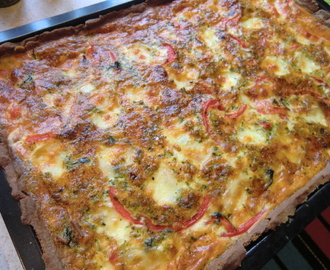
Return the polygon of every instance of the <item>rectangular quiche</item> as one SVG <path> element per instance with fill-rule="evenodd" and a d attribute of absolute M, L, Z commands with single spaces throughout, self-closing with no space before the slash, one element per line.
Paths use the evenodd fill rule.
<path fill-rule="evenodd" d="M 330 135 L 330 15 L 319 9 L 315 1 L 291 0 L 179 0 L 175 1 L 151 1 L 89 21 L 85 24 L 44 33 L 17 44 L 7 43 L 0 45 L 0 164 L 5 170 L 14 197 L 20 201 L 23 222 L 33 225 L 42 247 L 46 269 L 110 269 L 165 270 L 182 269 L 233 269 L 240 265 L 246 251 L 244 247 L 264 232 L 284 222 L 315 188 L 329 181 Z"/>

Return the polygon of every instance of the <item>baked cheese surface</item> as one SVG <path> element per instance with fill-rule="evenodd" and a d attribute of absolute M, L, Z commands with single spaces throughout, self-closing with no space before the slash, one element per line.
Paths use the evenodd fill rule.
<path fill-rule="evenodd" d="M 163 6 L 150 8 L 141 14 L 134 14 L 87 29 L 75 34 L 44 42 L 27 50 L 18 46 L 15 53 L 0 56 L 0 123 L 9 145 L 16 159 L 20 161 L 28 177 L 24 184 L 24 192 L 36 202 L 38 211 L 51 235 L 64 266 L 69 269 L 203 269 L 211 261 L 219 256 L 266 214 L 291 196 L 327 165 L 330 152 L 330 74 L 330 31 L 293 1 L 277 0 L 263 0 L 243 1 L 234 0 L 202 1 L 177 1 Z"/>

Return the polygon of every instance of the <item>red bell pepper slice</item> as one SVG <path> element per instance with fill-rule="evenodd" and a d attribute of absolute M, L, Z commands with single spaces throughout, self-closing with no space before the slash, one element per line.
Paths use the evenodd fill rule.
<path fill-rule="evenodd" d="M 231 22 L 238 23 L 241 18 L 242 14 L 238 14 L 240 15 L 237 15 L 233 17 L 225 17 L 221 19 L 221 23 L 224 24 L 225 27 L 227 27 L 227 23 Z"/>
<path fill-rule="evenodd" d="M 118 252 L 117 250 L 113 250 L 112 252 L 111 250 L 109 257 L 109 261 L 114 264 L 117 262 L 119 257 Z"/>
<path fill-rule="evenodd" d="M 271 105 L 270 102 L 271 101 L 262 100 L 260 101 L 255 102 L 257 106 L 256 109 L 259 113 L 264 114 L 282 114 L 286 112 L 287 110 L 287 108 L 283 107 L 276 107 Z"/>
<path fill-rule="evenodd" d="M 279 14 L 274 6 L 268 3 L 269 10 L 275 15 L 278 16 L 276 15 L 280 15 Z"/>
<path fill-rule="evenodd" d="M 259 123 L 261 124 L 260 125 L 267 129 L 271 129 L 271 123 L 269 122 L 264 121 Z"/>
<path fill-rule="evenodd" d="M 144 225 L 143 224 L 139 219 L 137 219 L 133 218 L 130 212 L 126 210 L 122 204 L 118 201 L 116 197 L 117 193 L 116 189 L 114 187 L 110 187 L 109 190 L 110 199 L 115 209 L 121 216 L 134 224 Z"/>
<path fill-rule="evenodd" d="M 21 116 L 20 106 L 19 108 L 18 104 L 14 104 L 10 107 L 9 112 L 10 119 L 15 119 Z"/>
<path fill-rule="evenodd" d="M 187 220 L 182 222 L 179 226 L 175 228 L 175 231 L 180 231 L 184 229 L 186 229 L 194 224 L 203 217 L 203 216 L 207 210 L 211 199 L 210 195 L 206 195 L 203 200 L 202 204 L 201 205 L 194 216 Z"/>
<path fill-rule="evenodd" d="M 255 216 L 250 219 L 237 228 L 235 231 L 229 231 L 220 235 L 222 237 L 231 237 L 239 235 L 248 231 L 261 217 L 265 212 L 265 211 L 266 210 L 262 211 Z"/>
<path fill-rule="evenodd" d="M 170 64 L 171 63 L 177 58 L 177 55 L 173 47 L 171 47 L 173 46 L 169 44 L 165 44 L 162 46 L 166 47 L 167 51 L 167 59 L 166 63 Z"/>
<path fill-rule="evenodd" d="M 322 39 L 322 37 L 315 35 L 311 33 L 307 30 L 303 28 L 299 28 L 301 29 L 298 29 L 298 32 L 307 38 L 315 42 L 321 41 L 319 40 Z"/>
<path fill-rule="evenodd" d="M 211 99 L 213 100 L 209 100 L 203 105 L 202 112 L 202 120 L 207 132 L 209 133 L 211 130 L 209 123 L 208 114 L 208 110 L 213 107 L 214 107 L 220 110 L 223 110 L 223 107 L 221 105 L 219 100 Z"/>
<path fill-rule="evenodd" d="M 116 55 L 111 51 L 109 51 L 109 54 L 113 62 L 116 62 L 117 60 Z"/>
<path fill-rule="evenodd" d="M 227 231 L 227 233 L 233 233 L 237 232 L 237 230 L 226 217 L 222 216 L 220 218 L 221 223 L 225 228 Z"/>
<path fill-rule="evenodd" d="M 171 229 L 171 226 L 161 225 L 156 225 L 152 223 L 151 219 L 148 218 L 144 216 L 141 216 L 146 220 L 146 224 L 149 229 L 155 232 L 163 231 L 164 230 L 168 228 Z"/>
<path fill-rule="evenodd" d="M 170 229 L 176 231 L 180 231 L 189 227 L 196 223 L 205 213 L 208 208 L 210 200 L 210 196 L 206 194 L 201 205 L 194 216 L 187 220 L 175 226 L 171 225 L 156 225 L 152 223 L 151 219 L 142 215 L 140 219 L 144 219 L 147 227 L 151 230 L 156 232 L 161 231 L 166 229 Z M 134 224 L 144 225 L 141 220 L 133 217 L 116 198 L 117 192 L 114 187 L 109 187 L 109 193 L 110 199 L 116 211 L 124 218 Z"/>
<path fill-rule="evenodd" d="M 312 78 L 317 82 L 321 84 L 327 85 L 323 80 L 319 79 L 316 77 L 311 76 L 311 78 Z"/>
<path fill-rule="evenodd" d="M 291 9 L 287 2 L 283 3 L 279 3 L 278 6 L 280 10 L 281 11 L 277 13 L 281 14 L 285 15 L 286 18 L 289 18 L 291 11 Z"/>
<path fill-rule="evenodd" d="M 231 119 L 236 118 L 243 114 L 247 107 L 247 106 L 248 105 L 245 104 L 241 105 L 239 109 L 238 108 L 237 112 L 229 114 L 226 115 L 226 117 Z"/>
<path fill-rule="evenodd" d="M 204 223 L 207 225 L 214 223 L 218 221 L 218 218 L 216 216 L 212 215 L 211 214 L 211 218 Z"/>
<path fill-rule="evenodd" d="M 0 69 L 0 76 L 3 77 L 9 77 L 9 72 L 8 72 L 4 70 Z"/>
<path fill-rule="evenodd" d="M 31 135 L 27 136 L 26 141 L 27 142 L 31 143 L 43 141 L 47 140 L 53 137 L 55 135 L 51 132 L 49 132 L 47 133 Z"/>
<path fill-rule="evenodd" d="M 299 45 L 295 45 L 291 47 L 291 50 L 295 51 L 296 50 L 300 48 L 300 46 Z"/>
<path fill-rule="evenodd" d="M 247 49 L 248 48 L 243 40 L 233 35 L 229 34 L 230 37 L 238 42 L 242 48 Z"/>
<path fill-rule="evenodd" d="M 256 79 L 255 83 L 258 84 L 262 83 L 270 78 L 271 77 L 265 76 L 260 76 Z"/>

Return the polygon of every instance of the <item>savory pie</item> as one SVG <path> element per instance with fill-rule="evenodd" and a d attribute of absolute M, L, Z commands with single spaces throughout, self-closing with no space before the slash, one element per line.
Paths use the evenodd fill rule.
<path fill-rule="evenodd" d="M 311 1 L 261 0 L 180 0 L 166 3 L 154 1 L 111 14 L 75 27 L 56 30 L 24 41 L 19 44 L 3 44 L 0 48 L 0 102 L 1 152 L 0 162 L 5 169 L 15 197 L 20 200 L 24 222 L 33 225 L 40 240 L 47 269 L 220 269 L 237 267 L 246 253 L 244 247 L 262 233 L 285 221 L 315 188 L 329 180 L 330 136 L 330 44 L 329 15 Z"/>

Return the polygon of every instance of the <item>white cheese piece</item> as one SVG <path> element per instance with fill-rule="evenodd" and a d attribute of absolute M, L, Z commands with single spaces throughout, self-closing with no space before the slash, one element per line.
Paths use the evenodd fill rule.
<path fill-rule="evenodd" d="M 159 205 L 176 204 L 177 200 L 180 196 L 180 189 L 185 187 L 185 183 L 179 183 L 176 176 L 171 169 L 166 166 L 163 162 L 154 176 L 154 180 L 149 181 L 146 186 L 147 193 L 151 193 L 153 198 Z"/>
<path fill-rule="evenodd" d="M 319 107 L 317 107 L 308 112 L 308 114 L 302 116 L 308 124 L 309 123 L 315 123 L 320 124 L 324 126 L 327 126 L 327 122 L 324 115 L 322 111 Z"/>
<path fill-rule="evenodd" d="M 255 30 L 260 29 L 265 27 L 264 22 L 265 21 L 259 18 L 251 18 L 245 21 L 240 24 L 243 28 L 250 30 Z"/>
<path fill-rule="evenodd" d="M 235 213 L 233 212 L 240 209 L 245 206 L 244 205 L 246 201 L 248 195 L 246 191 L 241 189 L 244 187 L 244 181 L 248 179 L 248 175 L 244 173 L 240 173 L 237 177 L 235 181 L 232 181 L 227 184 L 225 193 L 223 194 L 223 198 L 226 198 L 226 200 L 223 200 L 223 210 L 224 208 L 227 213 Z"/>
<path fill-rule="evenodd" d="M 203 32 L 201 32 L 201 39 L 205 42 L 207 47 L 211 50 L 216 61 L 219 61 L 221 57 L 218 56 L 224 56 L 223 46 L 221 46 L 221 42 L 216 35 L 215 31 L 216 30 L 212 28 L 208 28 Z"/>
<path fill-rule="evenodd" d="M 237 138 L 241 143 L 246 144 L 262 145 L 266 145 L 268 141 L 268 137 L 264 130 L 261 128 L 260 127 L 260 126 L 251 125 L 247 127 L 244 127 L 244 129 L 239 129 L 237 133 Z"/>
<path fill-rule="evenodd" d="M 95 212 L 94 218 L 99 217 L 105 225 L 103 226 L 97 226 L 97 233 L 103 233 L 107 235 L 116 239 L 118 245 L 124 244 L 125 242 L 129 240 L 131 231 L 130 222 L 122 217 L 114 208 L 110 200 L 109 196 L 106 196 L 103 204 L 98 208 L 100 209 L 96 214 Z"/>
<path fill-rule="evenodd" d="M 195 84 L 199 77 L 199 70 L 196 68 L 190 68 L 184 67 L 182 71 L 181 71 L 179 75 L 173 74 L 175 73 L 170 73 L 169 78 L 169 79 L 174 81 L 176 85 L 177 88 L 179 89 L 183 88 L 188 91 L 193 88 Z"/>
<path fill-rule="evenodd" d="M 166 55 L 164 49 L 163 50 L 159 50 L 159 48 L 154 46 L 148 46 L 144 44 L 138 42 L 127 46 L 123 46 L 121 49 L 123 55 L 130 61 L 147 65 L 149 65 L 154 62 L 160 62 L 158 61 L 162 60 L 164 63 L 166 59 L 165 57 Z M 164 59 L 160 59 L 161 55 Z"/>
<path fill-rule="evenodd" d="M 232 89 L 230 88 L 237 86 L 241 78 L 241 75 L 239 73 L 231 72 L 227 72 L 220 74 L 226 78 L 225 83 L 221 85 L 221 89 L 228 91 Z"/>
<path fill-rule="evenodd" d="M 262 67 L 266 68 L 268 70 L 278 76 L 282 76 L 290 73 L 289 67 L 285 60 L 275 56 L 267 56 L 262 63 Z"/>
<path fill-rule="evenodd" d="M 66 170 L 65 163 L 66 154 L 61 147 L 60 143 L 50 141 L 46 141 L 41 143 L 32 153 L 31 156 L 32 163 L 40 169 L 44 173 L 51 173 L 52 176 L 56 178 L 60 177 Z"/>
<path fill-rule="evenodd" d="M 300 163 L 301 159 L 301 158 L 305 156 L 305 152 L 303 148 L 298 144 L 296 139 L 292 138 L 292 136 L 288 135 L 286 136 L 281 136 L 280 138 L 280 142 L 287 147 L 290 151 L 286 151 L 285 156 L 287 158 L 292 162 L 298 164 Z"/>
<path fill-rule="evenodd" d="M 209 48 L 213 50 L 217 49 L 219 45 L 219 40 L 216 35 L 215 33 L 215 29 L 211 28 L 207 28 L 204 32 L 201 33 L 201 35 L 204 41 Z"/>
<path fill-rule="evenodd" d="M 98 150 L 98 154 L 97 155 L 100 166 L 101 169 L 104 175 L 110 179 L 116 176 L 115 170 L 113 165 L 111 165 L 111 162 L 118 159 L 123 159 L 125 165 L 129 165 L 134 163 L 134 149 L 125 145 L 124 145 L 117 144 L 110 147 L 101 146 Z"/>
<path fill-rule="evenodd" d="M 319 66 L 312 60 L 306 57 L 299 52 L 297 52 L 295 53 L 295 57 L 297 60 L 297 64 L 299 68 L 300 68 L 302 72 L 307 73 L 312 73 L 317 70 L 320 69 L 320 66 Z"/>
<path fill-rule="evenodd" d="M 297 42 L 304 45 L 309 45 L 313 43 L 308 39 L 303 36 L 303 35 L 298 32 L 297 32 L 295 36 Z"/>
<path fill-rule="evenodd" d="M 197 167 L 199 167 L 207 157 L 209 154 L 209 148 L 208 146 L 198 142 L 187 133 L 185 133 L 180 125 L 175 125 L 172 130 L 168 129 L 163 131 L 163 133 L 167 140 L 171 145 L 179 146 L 181 149 L 181 151 L 174 150 L 174 156 L 179 162 L 183 162 L 187 160 L 191 163 Z"/>
<path fill-rule="evenodd" d="M 89 93 L 95 90 L 96 87 L 94 87 L 96 86 L 90 83 L 87 83 L 85 84 L 80 87 L 80 91 L 84 92 L 85 93 Z"/>
<path fill-rule="evenodd" d="M 117 120 L 120 113 L 120 108 L 117 108 L 110 112 L 106 112 L 96 113 L 91 116 L 93 122 L 98 128 L 102 129 L 106 129 L 112 126 Z"/>

